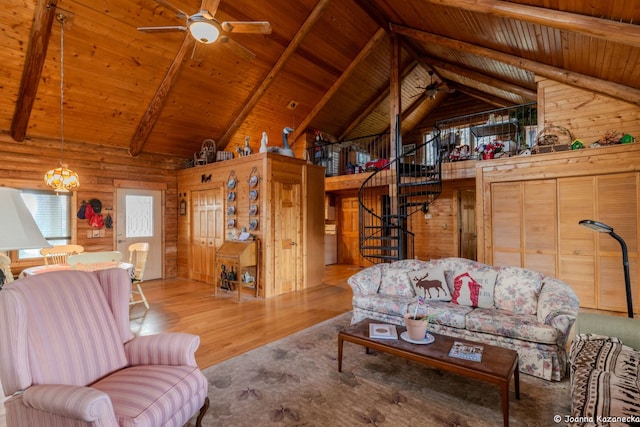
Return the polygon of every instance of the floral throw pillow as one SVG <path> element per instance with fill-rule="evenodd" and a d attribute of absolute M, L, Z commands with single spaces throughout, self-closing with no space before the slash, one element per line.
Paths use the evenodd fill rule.
<path fill-rule="evenodd" d="M 407 274 L 416 296 L 422 296 L 425 300 L 440 301 L 451 301 L 452 298 L 447 284 L 443 267 L 432 267 L 432 268 L 410 271 Z"/>
<path fill-rule="evenodd" d="M 414 297 L 414 292 L 406 273 L 407 273 L 405 269 L 388 268 L 383 269 L 378 293 L 386 295 L 403 296 Z"/>
<path fill-rule="evenodd" d="M 478 270 L 474 271 L 458 270 L 448 273 L 447 277 L 449 286 L 452 292 L 452 303 L 466 306 L 486 308 L 494 308 L 494 289 L 497 275 L 497 271 L 490 269 L 488 270 Z"/>
<path fill-rule="evenodd" d="M 518 314 L 537 314 L 537 309 L 538 297 L 542 289 L 544 274 L 518 267 L 502 267 L 499 272 L 496 284 L 496 308 L 512 312 Z"/>

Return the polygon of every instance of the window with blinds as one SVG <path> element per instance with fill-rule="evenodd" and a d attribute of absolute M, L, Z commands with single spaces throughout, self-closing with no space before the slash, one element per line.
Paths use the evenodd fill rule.
<path fill-rule="evenodd" d="M 71 209 L 72 197 L 70 193 L 58 193 L 45 191 L 27 190 L 22 190 L 21 195 L 45 239 L 53 245 L 67 244 L 71 243 Z M 18 259 L 36 258 L 41 257 L 39 249 L 18 250 Z"/>

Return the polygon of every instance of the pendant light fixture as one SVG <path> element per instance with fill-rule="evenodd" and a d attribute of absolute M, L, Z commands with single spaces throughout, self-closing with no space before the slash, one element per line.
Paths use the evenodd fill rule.
<path fill-rule="evenodd" d="M 60 24 L 60 113 L 61 150 L 61 160 L 59 166 L 50 170 L 45 174 L 44 179 L 45 183 L 51 187 L 57 192 L 68 192 L 79 187 L 79 179 L 78 174 L 68 168 L 64 161 L 64 24 L 66 20 L 66 16 L 62 14 L 58 14 L 57 19 Z"/>

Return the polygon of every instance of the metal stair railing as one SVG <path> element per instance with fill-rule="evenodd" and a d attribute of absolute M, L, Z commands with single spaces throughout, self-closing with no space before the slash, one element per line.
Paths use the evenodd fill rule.
<path fill-rule="evenodd" d="M 407 146 L 396 151 L 402 153 L 379 168 L 364 181 L 359 190 L 359 242 L 361 255 L 374 263 L 387 262 L 414 257 L 414 234 L 407 227 L 408 217 L 417 212 L 428 213 L 429 205 L 435 201 L 442 191 L 440 147 L 439 132 L 433 138 L 415 147 Z"/>

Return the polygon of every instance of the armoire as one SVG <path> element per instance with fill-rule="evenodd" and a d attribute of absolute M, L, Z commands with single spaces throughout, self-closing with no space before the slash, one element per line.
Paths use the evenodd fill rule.
<path fill-rule="evenodd" d="M 215 259 L 217 250 L 227 241 L 237 240 L 248 234 L 259 241 L 259 297 L 267 298 L 316 286 L 322 283 L 324 272 L 324 168 L 308 164 L 303 160 L 274 153 L 258 153 L 251 155 L 185 169 L 178 172 L 178 275 L 199 281 L 210 283 L 213 289 L 218 278 Z"/>

